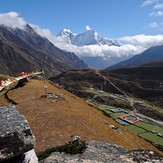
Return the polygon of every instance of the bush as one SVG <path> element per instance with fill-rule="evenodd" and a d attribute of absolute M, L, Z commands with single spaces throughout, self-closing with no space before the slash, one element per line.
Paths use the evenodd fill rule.
<path fill-rule="evenodd" d="M 64 152 L 72 155 L 76 154 L 80 154 L 83 153 L 86 149 L 87 148 L 86 143 L 85 141 L 79 140 L 72 140 L 74 141 L 69 141 L 71 142 L 67 143 L 64 145 L 51 148 L 37 154 L 38 159 L 41 160 L 42 160 L 48 157 L 51 153 L 56 152 L 61 152 L 59 153 Z"/>

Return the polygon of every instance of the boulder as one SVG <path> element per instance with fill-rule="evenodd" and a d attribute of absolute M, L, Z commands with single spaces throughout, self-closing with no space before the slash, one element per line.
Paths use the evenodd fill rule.
<path fill-rule="evenodd" d="M 24 157 L 24 153 L 29 151 L 33 149 L 35 144 L 35 138 L 31 130 L 25 117 L 19 113 L 16 109 L 16 106 L 12 106 L 0 107 L 0 163 L 2 160 L 6 160 L 17 157 L 22 156 Z"/>

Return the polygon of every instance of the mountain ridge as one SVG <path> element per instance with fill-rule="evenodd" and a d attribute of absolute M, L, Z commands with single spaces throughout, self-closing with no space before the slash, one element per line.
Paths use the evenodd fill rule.
<path fill-rule="evenodd" d="M 76 45 L 76 46 L 93 45 L 105 45 L 112 46 L 112 45 L 116 46 L 120 46 L 120 44 L 117 40 L 113 40 L 106 38 L 104 38 L 97 33 L 97 32 L 92 29 L 88 29 L 84 32 L 79 34 L 76 34 L 72 33 L 69 29 L 65 29 L 65 28 L 61 30 L 57 35 L 57 37 L 61 37 L 69 44 Z"/>
<path fill-rule="evenodd" d="M 161 46 L 155 46 L 148 49 L 144 51 L 144 52 L 134 56 L 131 58 L 124 61 L 118 63 L 107 68 L 105 69 L 109 69 L 126 68 L 139 67 L 145 65 L 159 62 L 163 62 L 163 45 L 159 45 Z"/>
<path fill-rule="evenodd" d="M 58 72 L 62 72 L 71 69 L 81 68 L 85 68 L 88 66 L 73 53 L 64 51 L 54 46 L 48 39 L 44 38 L 37 34 L 36 33 L 28 24 L 24 30 L 22 30 L 17 28 L 15 29 L 3 26 L 0 26 L 0 62 L 0 73 L 4 74 L 4 73 L 12 75 L 16 75 L 21 72 L 24 71 L 33 71 L 43 69 L 45 70 L 47 75 L 51 75 L 56 73 Z"/>

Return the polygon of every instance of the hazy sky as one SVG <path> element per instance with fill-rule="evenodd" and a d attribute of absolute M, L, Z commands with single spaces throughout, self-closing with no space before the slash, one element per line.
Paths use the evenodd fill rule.
<path fill-rule="evenodd" d="M 84 31 L 86 25 L 88 25 L 103 36 L 113 38 L 117 38 L 126 36 L 130 36 L 142 34 L 152 35 L 161 34 L 163 33 L 163 0 L 0 0 L 0 13 L 7 13 L 13 11 L 19 13 L 27 22 L 38 25 L 39 27 L 49 29 L 55 35 L 63 28 L 68 28 L 75 33 L 80 33 Z"/>

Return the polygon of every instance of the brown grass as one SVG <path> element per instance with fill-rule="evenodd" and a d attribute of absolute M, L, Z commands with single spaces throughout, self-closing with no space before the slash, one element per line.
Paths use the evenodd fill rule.
<path fill-rule="evenodd" d="M 120 145 L 128 149 L 144 149 L 144 148 L 156 151 L 159 151 L 149 143 L 132 133 L 122 126 L 118 124 L 113 120 L 105 116 L 98 110 L 90 106 L 82 99 L 77 97 L 61 88 L 59 88 L 46 81 L 46 85 L 48 86 L 48 93 L 56 93 L 64 96 L 66 100 L 59 100 L 55 101 L 49 98 L 40 98 L 44 93 L 43 81 L 36 80 L 32 79 L 23 87 L 12 90 L 8 93 L 9 98 L 18 103 L 17 108 L 27 119 L 29 123 L 33 133 L 36 138 L 36 144 L 35 148 L 36 152 L 42 151 L 54 146 L 64 144 L 69 141 L 72 135 L 79 135 L 85 140 L 92 140 L 103 141 L 111 143 Z M 121 132 L 113 130 L 107 126 L 111 124 L 114 125 L 121 129 Z M 0 96 L 0 105 L 4 105 L 8 104 L 2 96 Z"/>

